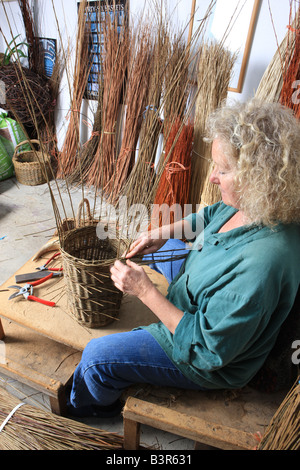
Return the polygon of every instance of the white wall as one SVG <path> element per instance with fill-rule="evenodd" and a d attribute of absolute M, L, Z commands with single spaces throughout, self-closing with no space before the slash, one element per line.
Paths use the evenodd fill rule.
<path fill-rule="evenodd" d="M 229 96 L 244 101 L 253 96 L 257 87 L 266 68 L 272 59 L 277 49 L 276 36 L 279 45 L 287 32 L 287 26 L 289 23 L 290 0 L 262 0 L 250 54 L 243 87 L 241 94 L 234 93 L 230 93 Z M 268 3 L 270 3 L 271 13 L 270 13 Z"/>
<path fill-rule="evenodd" d="M 289 22 L 290 6 L 290 0 L 261 0 L 255 31 L 248 62 L 243 87 L 241 93 L 229 92 L 229 99 L 232 99 L 244 101 L 253 96 L 258 85 L 265 70 L 275 54 L 277 47 L 277 41 L 279 45 L 286 34 Z M 191 13 L 192 0 L 182 0 L 178 3 L 177 0 L 167 0 L 170 5 L 178 4 L 178 17 L 184 19 Z M 204 15 L 210 3 L 210 0 L 196 0 L 196 11 L 194 21 L 194 25 L 199 25 L 199 21 Z M 226 4 L 226 0 L 224 0 L 223 4 Z"/>
<path fill-rule="evenodd" d="M 23 22 L 21 13 L 17 1 L 8 2 L 0 3 L 0 25 L 1 29 L 0 36 L 0 52 L 4 52 L 7 48 L 7 44 L 16 36 L 20 34 L 21 35 L 17 38 L 18 42 L 24 41 L 25 36 Z M 13 31 L 11 36 L 10 29 Z M 8 22 L 7 17 L 9 20 Z"/>

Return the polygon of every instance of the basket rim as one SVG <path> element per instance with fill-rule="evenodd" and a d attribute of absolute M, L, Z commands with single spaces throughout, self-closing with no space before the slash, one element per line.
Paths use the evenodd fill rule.
<path fill-rule="evenodd" d="M 30 162 L 25 162 L 20 159 L 22 159 L 22 155 L 28 154 L 29 153 L 34 155 L 39 154 L 41 155 L 42 163 L 43 161 L 47 164 L 49 161 L 50 163 L 51 158 L 49 154 L 44 154 L 40 151 L 27 150 L 16 155 L 14 155 L 12 159 L 13 163 L 24 165 L 22 164 L 39 164 L 40 166 L 40 163 L 37 156 L 37 158 L 36 161 Z"/>
<path fill-rule="evenodd" d="M 81 258 L 76 257 L 68 252 L 65 248 L 65 244 L 66 240 L 72 236 L 77 232 L 90 231 L 94 231 L 96 235 L 96 226 L 91 224 L 86 226 L 76 227 L 68 231 L 64 236 L 61 242 L 60 250 L 62 257 L 71 262 L 76 263 L 80 266 L 85 267 L 96 267 L 103 266 L 103 267 L 111 265 L 116 259 L 116 256 L 110 258 L 98 260 L 88 260 Z"/>
<path fill-rule="evenodd" d="M 22 141 L 17 144 L 14 149 L 14 153 L 12 159 L 12 163 L 15 165 L 20 165 L 20 167 L 24 165 L 30 166 L 37 165 L 41 166 L 41 162 L 45 164 L 45 165 L 49 165 L 51 161 L 51 156 L 47 153 L 41 150 L 37 150 L 32 147 L 32 144 L 37 144 L 41 149 L 41 144 L 39 140 L 35 139 L 29 139 Z M 28 154 L 28 153 L 32 154 L 36 156 L 36 160 L 32 162 L 26 162 L 22 161 L 22 155 Z M 31 145 L 31 149 L 25 150 L 18 152 L 18 148 L 23 145 L 27 145 Z"/>

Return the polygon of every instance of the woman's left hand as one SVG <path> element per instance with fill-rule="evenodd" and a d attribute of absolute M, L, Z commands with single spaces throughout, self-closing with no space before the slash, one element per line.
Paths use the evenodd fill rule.
<path fill-rule="evenodd" d="M 128 294 L 133 295 L 139 298 L 143 297 L 149 288 L 153 286 L 151 281 L 145 272 L 143 268 L 135 263 L 128 259 L 125 264 L 118 260 L 113 265 L 110 270 L 111 274 L 111 278 L 117 288 L 123 292 Z"/>
<path fill-rule="evenodd" d="M 111 278 L 117 288 L 123 292 L 137 297 L 156 315 L 158 319 L 162 321 L 172 334 L 174 334 L 176 328 L 183 315 L 183 311 L 174 306 L 155 286 L 150 279 L 142 267 L 128 259 L 125 264 L 118 259 L 111 268 Z"/>

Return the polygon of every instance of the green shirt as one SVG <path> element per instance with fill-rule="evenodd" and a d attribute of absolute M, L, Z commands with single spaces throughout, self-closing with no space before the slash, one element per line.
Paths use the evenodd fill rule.
<path fill-rule="evenodd" d="M 262 226 L 243 226 L 224 233 L 218 233 L 221 226 L 235 214 L 235 209 L 220 202 L 204 209 L 202 213 L 192 215 L 187 218 L 193 226 L 198 216 L 204 218 L 204 233 L 197 236 L 194 243 L 196 248 L 201 240 L 202 249 L 191 249 L 179 273 L 169 286 L 167 298 L 184 313 L 175 331 L 174 335 L 160 322 L 145 327 L 155 338 L 172 361 L 187 378 L 208 389 L 239 388 L 247 384 L 261 367 L 274 344 L 281 325 L 291 309 L 295 299 L 300 279 L 300 227 L 296 225 L 287 225 L 279 224 L 273 228 Z"/>

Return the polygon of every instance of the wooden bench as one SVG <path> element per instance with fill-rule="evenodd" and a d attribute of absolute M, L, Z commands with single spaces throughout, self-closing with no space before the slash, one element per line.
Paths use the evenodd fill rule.
<path fill-rule="evenodd" d="M 152 392 L 142 390 L 136 397 L 134 391 L 130 391 L 123 410 L 124 428 L 124 449 L 129 450 L 138 449 L 140 444 L 140 431 L 141 425 L 147 425 L 195 441 L 197 447 L 198 443 L 205 444 L 219 449 L 230 450 L 250 450 L 256 447 L 260 437 L 264 432 L 283 399 L 285 395 L 285 391 L 268 394 L 257 391 L 246 386 L 244 389 L 236 391 L 201 392 L 195 391 L 183 391 L 152 388 Z M 164 391 L 166 398 L 161 398 Z"/>

